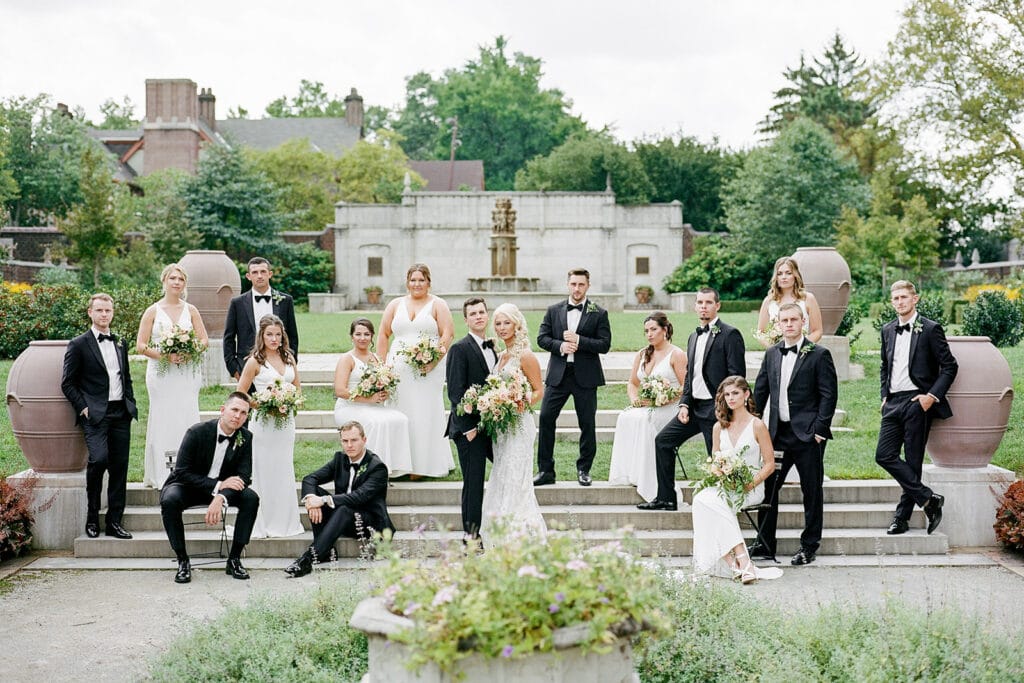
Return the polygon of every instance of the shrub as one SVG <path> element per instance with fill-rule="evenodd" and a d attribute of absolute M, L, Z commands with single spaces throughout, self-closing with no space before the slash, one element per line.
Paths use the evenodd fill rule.
<path fill-rule="evenodd" d="M 1024 550 L 1024 481 L 1018 480 L 1010 485 L 1001 500 L 996 515 L 996 521 L 994 525 L 997 539 L 1009 548 L 1017 550 Z"/>
<path fill-rule="evenodd" d="M 855 297 L 851 299 L 835 333 L 836 336 L 848 336 L 849 334 L 863 318 L 867 316 L 871 305 L 869 301 Z M 860 333 L 850 339 L 851 344 L 855 342 Z"/>
<path fill-rule="evenodd" d="M 31 528 L 34 520 L 33 507 L 33 491 L 36 479 L 28 479 L 23 483 L 18 485 L 10 484 L 6 478 L 0 478 L 0 561 L 17 557 L 30 549 L 32 538 Z"/>
<path fill-rule="evenodd" d="M 663 282 L 663 289 L 668 293 L 695 291 L 704 286 L 711 286 L 718 290 L 723 299 L 757 299 L 759 306 L 762 297 L 766 294 L 773 263 L 765 263 L 741 249 L 728 235 L 711 235 L 697 238 L 694 242 L 694 254 L 681 263 Z"/>
<path fill-rule="evenodd" d="M 996 347 L 1009 347 L 1016 346 L 1024 336 L 1024 317 L 1019 306 L 1008 298 L 1003 291 L 983 291 L 977 297 L 963 312 L 963 334 L 970 336 L 987 336 Z"/>
<path fill-rule="evenodd" d="M 334 259 L 331 253 L 307 243 L 298 245 L 287 245 L 288 249 L 275 259 L 275 264 L 279 261 L 280 265 L 275 265 L 274 283 L 277 288 L 290 295 L 297 301 L 307 301 L 309 293 L 323 293 L 331 291 L 334 283 Z"/>
<path fill-rule="evenodd" d="M 947 298 L 944 292 L 938 291 L 931 291 L 921 295 L 917 305 L 918 314 L 945 327 L 947 323 L 946 310 Z M 882 307 L 879 315 L 872 323 L 875 330 L 879 332 L 883 326 L 897 317 L 895 311 L 890 304 L 886 303 Z"/>

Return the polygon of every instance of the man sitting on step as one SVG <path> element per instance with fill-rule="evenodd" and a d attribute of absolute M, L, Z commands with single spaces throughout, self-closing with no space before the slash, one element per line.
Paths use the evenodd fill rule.
<path fill-rule="evenodd" d="M 374 533 L 386 529 L 395 530 L 386 508 L 386 498 L 388 483 L 388 469 L 381 459 L 367 449 L 364 429 L 359 422 L 351 421 L 342 425 L 339 430 L 343 451 L 337 451 L 328 463 L 302 479 L 302 500 L 308 513 L 314 534 L 313 544 L 295 561 L 284 570 L 291 577 L 300 577 L 310 573 L 314 562 L 330 561 L 336 540 L 342 536 L 368 541 Z M 334 482 L 334 494 L 319 486 L 328 482 Z"/>

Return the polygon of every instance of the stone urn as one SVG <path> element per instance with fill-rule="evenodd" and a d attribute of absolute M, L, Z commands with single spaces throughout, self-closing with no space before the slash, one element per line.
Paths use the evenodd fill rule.
<path fill-rule="evenodd" d="M 953 337 L 948 337 L 949 346 L 959 365 L 957 376 L 946 395 L 953 413 L 952 418 L 934 420 L 930 430 L 926 451 L 937 466 L 951 468 L 985 468 L 990 462 L 1007 428 L 1014 394 L 1012 376 L 1007 360 L 987 337 Z"/>
<path fill-rule="evenodd" d="M 824 335 L 834 335 L 842 320 L 849 302 L 851 290 L 851 274 L 848 264 L 834 247 L 800 247 L 791 257 L 797 262 L 806 289 L 815 295 L 821 310 Z"/>
<path fill-rule="evenodd" d="M 76 424 L 75 411 L 61 390 L 63 363 L 68 341 L 64 340 L 32 341 L 28 348 L 21 353 L 10 368 L 6 388 L 6 401 L 14 435 L 31 468 L 37 473 L 65 473 L 82 471 L 86 466 L 88 457 L 83 432 Z"/>
<path fill-rule="evenodd" d="M 188 301 L 198 308 L 210 338 L 222 338 L 227 311 L 232 298 L 241 292 L 241 279 L 235 264 L 224 251 L 214 250 L 190 250 L 178 262 L 188 275 Z"/>

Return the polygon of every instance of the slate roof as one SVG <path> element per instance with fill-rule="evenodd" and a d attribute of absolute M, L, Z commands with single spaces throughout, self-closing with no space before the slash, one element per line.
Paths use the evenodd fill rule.
<path fill-rule="evenodd" d="M 338 155 L 353 147 L 360 139 L 360 129 L 347 123 L 344 118 L 326 117 L 320 118 L 227 119 L 217 121 L 217 132 L 230 140 L 251 148 L 262 150 L 272 149 L 290 140 L 301 138 L 307 138 L 318 149 L 326 153 Z"/>
<path fill-rule="evenodd" d="M 435 191 L 457 191 L 464 186 L 476 191 L 483 191 L 485 188 L 483 160 L 456 160 L 453 174 L 450 161 L 410 161 L 409 163 L 410 169 L 421 175 L 428 182 L 424 190 Z M 449 188 L 449 175 L 453 175 L 453 180 Z"/>

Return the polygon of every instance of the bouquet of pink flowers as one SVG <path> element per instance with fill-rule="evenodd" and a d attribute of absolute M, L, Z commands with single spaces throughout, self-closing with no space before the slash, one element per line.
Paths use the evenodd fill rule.
<path fill-rule="evenodd" d="M 493 438 L 503 433 L 511 431 L 518 423 L 523 413 L 531 409 L 530 399 L 532 395 L 532 387 L 520 372 L 510 374 L 502 373 L 489 376 L 483 385 L 472 385 L 466 392 L 456 408 L 458 415 L 467 415 L 475 413 L 480 416 L 480 428 Z"/>
<path fill-rule="evenodd" d="M 304 403 L 304 399 L 299 390 L 292 384 L 277 378 L 274 382 L 251 397 L 252 413 L 255 420 L 268 423 L 272 421 L 275 429 L 283 429 Z"/>
<path fill-rule="evenodd" d="M 201 365 L 205 347 L 199 340 L 193 329 L 185 329 L 175 323 L 159 340 L 150 343 L 150 347 L 155 349 L 160 355 L 158 362 L 158 374 L 163 375 L 174 365 L 169 359 L 170 354 L 178 354 L 183 359 L 180 365 L 192 367 L 197 367 Z"/>
<path fill-rule="evenodd" d="M 678 393 L 671 385 L 667 379 L 661 376 L 656 375 L 654 376 L 646 376 L 640 379 L 640 384 L 638 395 L 640 402 L 638 405 L 646 405 L 653 408 L 665 406 L 674 401 L 678 398 Z"/>
<path fill-rule="evenodd" d="M 399 355 L 403 356 L 408 364 L 419 372 L 420 376 L 425 376 L 430 365 L 440 360 L 443 356 L 440 345 L 437 339 L 424 334 L 419 339 L 414 345 L 406 345 L 399 351 Z"/>
<path fill-rule="evenodd" d="M 750 466 L 743 458 L 743 454 L 749 449 L 749 445 L 745 445 L 740 449 L 724 449 L 714 452 L 700 467 L 707 475 L 696 482 L 694 489 L 695 493 L 705 488 L 717 487 L 720 494 L 734 511 L 738 512 L 744 506 L 748 485 L 753 483 L 753 472 Z"/>
<path fill-rule="evenodd" d="M 369 362 L 355 387 L 353 398 L 358 397 L 370 397 L 380 392 L 390 395 L 397 388 L 399 381 L 399 376 L 392 365 L 379 362 Z"/>
<path fill-rule="evenodd" d="M 767 347 L 777 344 L 783 337 L 777 318 L 771 318 L 766 329 L 762 331 L 755 328 L 752 333 L 759 341 Z"/>

